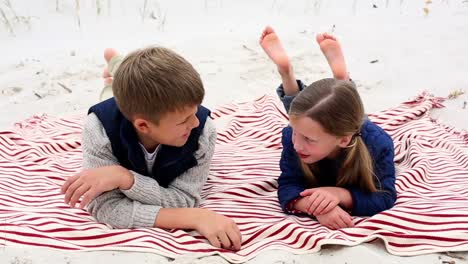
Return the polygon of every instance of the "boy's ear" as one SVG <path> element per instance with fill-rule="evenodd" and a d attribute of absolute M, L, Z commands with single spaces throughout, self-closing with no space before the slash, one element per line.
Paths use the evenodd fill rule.
<path fill-rule="evenodd" d="M 149 131 L 149 122 L 147 120 L 140 118 L 136 118 L 133 122 L 134 127 L 140 132 L 143 133 L 148 133 Z"/>
<path fill-rule="evenodd" d="M 347 135 L 349 136 L 344 136 L 339 139 L 338 146 L 342 148 L 343 148 L 347 147 L 350 143 L 352 139 L 353 136 L 351 135 Z"/>

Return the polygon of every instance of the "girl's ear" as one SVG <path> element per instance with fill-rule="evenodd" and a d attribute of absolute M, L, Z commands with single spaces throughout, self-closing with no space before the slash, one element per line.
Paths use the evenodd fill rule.
<path fill-rule="evenodd" d="M 340 148 L 344 148 L 348 147 L 353 137 L 352 135 L 347 135 L 349 136 L 344 136 L 340 138 L 339 139 L 338 145 Z"/>
<path fill-rule="evenodd" d="M 138 118 L 133 121 L 133 124 L 135 128 L 138 131 L 144 134 L 148 133 L 149 131 L 149 124 L 147 120 L 139 118 Z"/>

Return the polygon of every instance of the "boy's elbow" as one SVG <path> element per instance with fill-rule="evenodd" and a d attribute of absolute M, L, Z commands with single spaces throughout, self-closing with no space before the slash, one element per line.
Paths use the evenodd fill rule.
<path fill-rule="evenodd" d="M 200 195 L 193 195 L 195 196 L 187 197 L 186 202 L 187 208 L 195 208 L 200 206 L 202 200 Z"/>
<path fill-rule="evenodd" d="M 133 214 L 131 211 L 131 206 L 129 207 L 126 203 L 123 197 L 120 197 L 117 193 L 111 192 L 107 192 L 97 197 L 89 204 L 87 209 L 90 214 L 99 222 L 107 224 L 114 228 L 123 229 L 135 227 L 133 224 Z"/>
<path fill-rule="evenodd" d="M 116 229 L 125 229 L 130 228 L 132 227 L 128 220 L 117 217 L 111 211 L 111 213 L 100 210 L 97 210 L 91 213 L 95 219 L 99 222 L 107 224 Z"/>

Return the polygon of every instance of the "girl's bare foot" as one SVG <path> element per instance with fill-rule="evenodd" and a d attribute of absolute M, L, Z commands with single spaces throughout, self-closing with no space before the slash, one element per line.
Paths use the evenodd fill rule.
<path fill-rule="evenodd" d="M 318 34 L 316 38 L 317 42 L 320 47 L 322 52 L 326 58 L 329 65 L 332 71 L 334 78 L 341 80 L 349 80 L 349 76 L 341 47 L 339 43 L 335 37 L 326 33 Z"/>
<path fill-rule="evenodd" d="M 276 65 L 280 74 L 282 81 L 283 88 L 286 95 L 296 95 L 299 91 L 299 87 L 296 81 L 292 67 L 289 58 L 278 37 L 272 27 L 267 26 L 264 30 L 260 38 L 260 44 L 265 52 Z"/>
<path fill-rule="evenodd" d="M 286 52 L 283 47 L 280 40 L 271 26 L 267 26 L 264 30 L 260 38 L 260 44 L 264 51 L 277 66 L 278 70 L 281 75 L 285 74 L 289 74 L 292 70 L 291 64 Z"/>

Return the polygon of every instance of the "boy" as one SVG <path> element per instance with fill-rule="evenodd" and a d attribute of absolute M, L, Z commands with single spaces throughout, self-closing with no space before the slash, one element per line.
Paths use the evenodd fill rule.
<path fill-rule="evenodd" d="M 82 196 L 81 209 L 89 203 L 87 210 L 98 220 L 117 228 L 129 228 L 148 227 L 194 229 L 207 238 L 213 246 L 240 250 L 241 237 L 238 227 L 231 219 L 208 210 L 197 208 L 201 199 L 200 194 L 209 172 L 210 161 L 214 152 L 216 132 L 213 122 L 209 118 L 209 110 L 200 105 L 204 96 L 204 88 L 199 75 L 189 62 L 177 54 L 167 49 L 159 47 L 151 47 L 130 53 L 122 62 L 118 55 L 110 60 L 109 67 L 118 65 L 112 85 L 113 97 L 90 107 L 83 131 L 83 171 L 67 180 L 62 187 L 66 202 L 73 207 Z M 108 55 L 111 50 L 107 50 L 106 59 L 111 59 Z"/>

